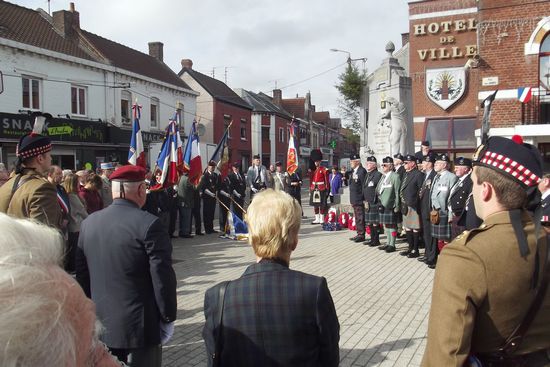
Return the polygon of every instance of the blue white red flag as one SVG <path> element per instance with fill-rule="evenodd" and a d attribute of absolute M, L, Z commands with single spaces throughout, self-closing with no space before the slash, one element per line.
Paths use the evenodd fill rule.
<path fill-rule="evenodd" d="M 220 172 L 221 180 L 223 180 L 228 175 L 230 168 L 229 163 L 228 140 L 229 134 L 229 130 L 232 124 L 232 121 L 227 127 L 221 140 L 217 146 L 210 160 L 217 163 L 217 168 Z"/>
<path fill-rule="evenodd" d="M 294 173 L 298 167 L 298 157 L 296 148 L 294 140 L 295 138 L 295 130 L 296 126 L 294 118 L 293 118 L 289 128 L 290 130 L 290 135 L 288 148 L 287 155 L 287 171 L 290 175 Z"/>
<path fill-rule="evenodd" d="M 142 166 L 140 167 L 146 168 L 146 162 L 144 149 L 139 121 L 141 116 L 141 106 L 134 103 L 132 107 L 134 120 L 133 124 L 131 140 L 128 158 L 128 162 L 133 165 Z"/>
<path fill-rule="evenodd" d="M 203 172 L 200 152 L 199 139 L 196 128 L 197 122 L 194 120 L 191 129 L 183 155 L 183 162 L 184 170 L 188 172 L 188 180 L 194 185 L 198 185 Z"/>
<path fill-rule="evenodd" d="M 532 88 L 530 87 L 520 87 L 522 88 L 518 88 L 518 97 L 519 101 L 523 103 L 527 103 L 531 100 L 532 96 Z"/>
<path fill-rule="evenodd" d="M 225 233 L 223 237 L 231 239 L 242 240 L 248 240 L 248 229 L 246 223 L 242 220 L 232 211 L 228 209 L 227 216 L 226 225 L 224 229 Z"/>
<path fill-rule="evenodd" d="M 166 130 L 166 135 L 158 157 L 156 163 L 156 167 L 155 172 L 161 171 L 160 181 L 155 186 L 150 189 L 154 190 L 164 188 L 177 184 L 180 174 L 178 171 L 178 156 L 177 152 L 178 138 L 179 133 L 177 124 L 175 119 L 171 120 Z"/>

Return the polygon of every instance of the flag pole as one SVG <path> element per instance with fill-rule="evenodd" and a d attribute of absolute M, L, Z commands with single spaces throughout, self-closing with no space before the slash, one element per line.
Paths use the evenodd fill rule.
<path fill-rule="evenodd" d="M 231 201 L 239 207 L 243 212 L 244 213 L 246 214 L 246 210 L 237 202 L 230 196 L 231 197 L 229 197 Z"/>

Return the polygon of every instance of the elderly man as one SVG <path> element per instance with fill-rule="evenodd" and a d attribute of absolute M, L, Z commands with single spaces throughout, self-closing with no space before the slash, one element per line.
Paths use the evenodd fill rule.
<path fill-rule="evenodd" d="M 62 261 L 63 253 L 62 241 L 58 231 L 46 226 L 26 220 L 17 220 L 0 213 L 0 227 L 2 231 L 0 242 L 0 339 L 2 366 L 88 366 L 111 367 L 120 366 L 120 362 L 116 361 L 98 339 L 100 325 L 96 320 L 94 303 L 86 297 L 82 289 L 74 279 L 59 267 Z"/>
<path fill-rule="evenodd" d="M 384 176 L 380 181 L 377 188 L 377 192 L 380 204 L 379 209 L 379 213 L 380 223 L 383 224 L 387 240 L 387 245 L 377 248 L 380 250 L 384 250 L 389 253 L 396 251 L 397 223 L 397 214 L 400 210 L 400 198 L 399 194 L 401 185 L 401 180 L 398 174 L 393 169 L 393 160 L 390 156 L 383 158 L 382 168 Z"/>
<path fill-rule="evenodd" d="M 268 178 L 268 174 L 265 166 L 261 165 L 259 155 L 254 155 L 253 158 L 252 164 L 249 168 L 247 174 L 247 183 L 250 189 L 250 200 L 251 202 L 255 194 L 267 187 Z"/>
<path fill-rule="evenodd" d="M 472 166 L 472 162 L 469 158 L 459 157 L 454 160 L 455 166 L 455 174 L 458 178 L 458 181 L 451 187 L 448 202 L 449 221 L 451 224 L 451 241 L 466 229 L 466 216 L 468 215 L 467 206 L 468 200 L 470 197 L 473 185 L 470 175 Z"/>
<path fill-rule="evenodd" d="M 350 156 L 350 164 L 352 169 L 352 173 L 350 176 L 349 184 L 350 192 L 350 203 L 353 207 L 355 219 L 357 236 L 350 238 L 351 241 L 358 242 L 365 241 L 365 215 L 363 186 L 367 175 L 367 172 L 361 163 L 360 157 L 357 153 Z"/>
<path fill-rule="evenodd" d="M 103 206 L 104 208 L 110 205 L 113 201 L 112 197 L 111 184 L 109 177 L 114 172 L 115 166 L 112 162 L 106 162 L 100 164 L 101 172 L 102 187 L 100 191 L 100 194 L 103 201 Z"/>
<path fill-rule="evenodd" d="M 291 255 L 298 245 L 298 236 L 301 220 L 301 207 L 291 196 L 281 191 L 267 190 L 258 194 L 248 208 L 247 221 L 249 232 L 249 241 L 254 251 L 257 261 L 246 269 L 243 276 L 234 281 L 221 283 L 206 291 L 204 305 L 205 323 L 203 334 L 211 366 L 213 354 L 218 358 L 221 366 L 279 366 L 298 367 L 339 366 L 339 323 L 326 279 L 289 269 Z M 217 315 L 223 307 L 223 316 L 220 321 Z M 220 290 L 224 291 L 224 296 L 220 297 Z"/>
<path fill-rule="evenodd" d="M 435 158 L 434 154 L 431 153 L 423 157 L 422 166 L 422 170 L 424 174 L 424 178 L 422 186 L 419 192 L 420 206 L 420 218 L 422 225 L 422 237 L 425 247 L 425 251 L 424 256 L 419 257 L 418 261 L 424 262 L 428 265 L 432 265 L 435 264 L 435 245 L 431 233 L 430 213 L 431 209 L 430 195 L 432 183 L 436 175 L 434 168 Z"/>
<path fill-rule="evenodd" d="M 17 160 L 15 174 L 5 184 L 0 187 L 0 212 L 16 217 L 33 219 L 59 229 L 63 224 L 61 208 L 57 200 L 56 187 L 45 178 L 51 165 L 52 160 L 51 155 L 52 146 L 50 138 L 34 133 L 30 133 L 22 136 L 16 148 Z"/>
<path fill-rule="evenodd" d="M 490 137 L 486 143 L 479 147 L 474 157 L 472 178 L 474 203 L 477 213 L 484 222 L 479 228 L 465 232 L 444 248 L 439 259 L 434 281 L 426 347 L 422 363 L 423 367 L 456 366 L 548 366 L 550 362 L 548 351 L 550 347 L 550 292 L 542 290 L 543 276 L 550 265 L 547 260 L 548 243 L 542 231 L 537 231 L 534 223 L 524 208 L 529 194 L 533 192 L 542 175 L 539 152 L 534 146 L 500 137 Z M 524 322 L 528 317 L 532 317 L 530 324 Z"/>
<path fill-rule="evenodd" d="M 424 181 L 424 174 L 417 169 L 416 156 L 409 154 L 404 159 L 405 173 L 400 190 L 401 205 L 403 217 L 403 226 L 406 232 L 406 237 L 408 245 L 408 249 L 399 254 L 411 258 L 415 258 L 419 257 L 419 238 L 422 225 L 420 218 L 420 201 L 419 194 Z"/>
<path fill-rule="evenodd" d="M 114 203 L 102 211 L 92 214 L 83 221 L 78 241 L 76 268 L 77 279 L 86 293 L 96 303 L 98 316 L 108 331 L 101 339 L 109 348 L 114 355 L 131 366 L 161 366 L 162 357 L 161 340 L 161 330 L 170 330 L 170 325 L 176 318 L 177 305 L 176 298 L 176 279 L 172 264 L 172 246 L 166 229 L 159 218 L 145 211 L 139 209 L 146 201 L 145 169 L 138 166 L 128 165 L 117 169 L 111 176 Z"/>
<path fill-rule="evenodd" d="M 365 222 L 369 228 L 370 236 L 370 241 L 363 244 L 373 247 L 380 245 L 379 236 L 379 202 L 376 190 L 383 175 L 377 170 L 377 159 L 373 155 L 367 158 L 366 168 L 367 174 L 363 186 L 363 198 L 366 211 L 365 214 Z"/>
<path fill-rule="evenodd" d="M 282 163 L 279 161 L 275 162 L 276 172 L 272 175 L 274 184 L 274 189 L 277 190 L 284 191 L 286 192 L 288 184 L 288 175 L 283 171 L 282 167 Z"/>

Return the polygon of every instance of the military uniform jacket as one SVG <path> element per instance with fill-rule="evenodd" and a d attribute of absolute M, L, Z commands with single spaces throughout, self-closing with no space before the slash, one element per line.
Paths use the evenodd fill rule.
<path fill-rule="evenodd" d="M 233 191 L 235 191 L 241 195 L 241 198 L 244 198 L 246 191 L 246 182 L 245 178 L 241 172 L 240 171 L 237 173 L 233 172 L 229 173 L 227 177 L 228 177 L 230 183 L 230 187 L 229 189 L 231 190 L 230 194 L 234 196 L 236 196 Z"/>
<path fill-rule="evenodd" d="M 395 171 L 399 176 L 402 182 L 403 182 L 403 178 L 406 173 L 405 167 L 402 165 L 396 170 Z"/>
<path fill-rule="evenodd" d="M 310 191 L 317 189 L 320 191 L 330 191 L 329 172 L 324 166 L 320 166 L 316 168 L 311 177 L 310 187 Z"/>
<path fill-rule="evenodd" d="M 19 187 L 12 196 L 12 191 L 17 175 L 13 175 L 5 184 L 0 187 L 0 211 L 16 218 L 28 218 L 33 219 L 50 226 L 61 229 L 62 223 L 62 213 L 61 208 L 57 200 L 57 191 L 55 185 L 51 183 L 43 176 L 33 169 L 25 169 L 19 182 Z"/>
<path fill-rule="evenodd" d="M 156 345 L 160 343 L 160 322 L 170 322 L 176 319 L 177 306 L 176 293 L 176 279 L 172 264 L 172 245 L 165 227 L 159 218 L 145 211 L 140 210 L 136 204 L 124 199 L 116 199 L 110 206 L 103 210 L 92 214 L 83 221 L 79 237 L 76 260 L 77 280 L 87 295 L 94 301 L 98 318 L 105 327 L 106 331 L 100 339 L 109 347 L 125 349 Z"/>
<path fill-rule="evenodd" d="M 401 180 L 398 174 L 394 172 L 388 172 L 388 174 L 381 179 L 378 185 L 377 191 L 380 203 L 386 209 L 392 209 L 400 206 L 400 196 Z"/>
<path fill-rule="evenodd" d="M 520 255 L 517 240 L 509 218 L 509 212 L 505 211 L 489 215 L 479 229 L 464 232 L 448 245 L 444 247 L 439 257 L 434 280 L 426 349 L 421 366 L 462 366 L 469 354 L 484 354 L 496 351 L 504 342 L 521 322 L 532 302 L 536 292 L 532 287 L 537 247 L 534 226 L 528 214 L 524 211 L 522 219 L 522 226 L 528 238 L 529 253 L 524 259 Z M 522 343 L 517 351 L 517 355 L 525 354 L 550 347 L 550 292 L 547 292 L 544 300 Z M 545 259 L 547 246 L 542 230 L 538 242 L 540 259 Z"/>
<path fill-rule="evenodd" d="M 363 205 L 364 191 L 364 187 L 365 181 L 368 175 L 366 169 L 361 165 L 359 165 L 356 174 L 354 174 L 354 170 L 350 171 L 349 187 L 350 195 L 350 201 L 351 205 Z M 375 170 L 374 172 L 379 172 Z"/>
<path fill-rule="evenodd" d="M 380 180 L 384 176 L 378 170 L 374 169 L 373 171 L 367 173 L 364 181 L 363 188 L 363 199 L 369 203 L 372 204 L 376 203 L 378 199 L 376 189 L 378 185 Z M 350 178 L 350 182 L 352 181 Z"/>
<path fill-rule="evenodd" d="M 424 180 L 421 189 L 419 193 L 421 217 L 424 219 L 429 219 L 430 217 L 431 204 L 430 199 L 431 186 L 436 174 L 435 170 L 431 170 L 427 177 L 424 175 Z"/>
<path fill-rule="evenodd" d="M 295 172 L 289 175 L 289 185 L 287 189 L 287 192 L 291 195 L 295 197 L 299 197 L 301 194 L 301 190 L 302 180 L 300 176 L 297 172 Z"/>
<path fill-rule="evenodd" d="M 447 203 L 451 188 L 456 183 L 458 179 L 456 175 L 448 171 L 443 171 L 436 175 L 436 176 L 432 182 L 430 197 L 431 201 L 431 207 L 439 210 L 444 213 L 447 213 Z"/>
<path fill-rule="evenodd" d="M 206 197 L 210 198 L 211 197 L 203 192 L 207 189 L 214 194 L 216 194 L 221 184 L 219 175 L 215 172 L 210 172 L 206 170 L 201 178 L 199 185 L 199 189 L 202 194 L 203 198 Z"/>
<path fill-rule="evenodd" d="M 453 215 L 457 217 L 461 217 L 464 212 L 468 198 L 472 191 L 473 186 L 473 182 L 469 173 L 463 180 L 459 179 L 451 189 L 448 201 L 449 206 L 452 211 Z"/>
<path fill-rule="evenodd" d="M 289 269 L 287 265 L 265 259 L 248 267 L 242 276 L 228 285 L 225 294 L 222 335 L 221 366 L 249 366 L 326 367 L 339 365 L 339 324 L 331 295 L 325 278 L 311 275 Z M 208 354 L 215 351 L 214 341 L 219 285 L 206 290 L 204 303 L 205 325 L 203 331 L 203 336 Z"/>
<path fill-rule="evenodd" d="M 414 169 L 410 171 L 405 173 L 404 178 L 401 185 L 400 194 L 401 200 L 408 206 L 418 210 L 420 201 L 419 194 L 421 188 L 423 184 L 424 178 L 424 174 L 417 169 Z"/>

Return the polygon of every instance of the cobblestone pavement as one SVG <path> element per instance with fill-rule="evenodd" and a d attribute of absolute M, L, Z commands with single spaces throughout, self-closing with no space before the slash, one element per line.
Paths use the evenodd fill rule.
<path fill-rule="evenodd" d="M 348 240 L 354 235 L 352 231 L 325 232 L 317 225 L 310 224 L 313 209 L 304 206 L 305 213 L 309 218 L 303 220 L 298 247 L 293 254 L 290 266 L 294 269 L 326 277 L 334 300 L 341 328 L 340 335 L 340 366 L 419 366 L 425 346 L 433 275 L 433 271 L 418 261 L 401 256 L 396 252 L 390 254 Z M 222 239 L 214 234 L 188 239 L 174 239 L 174 266 L 178 280 L 178 318 L 173 339 L 164 347 L 163 366 L 206 366 L 206 354 L 201 334 L 204 321 L 203 300 L 205 290 L 220 281 L 238 278 L 249 264 L 255 260 L 252 249 L 246 243 Z"/>

